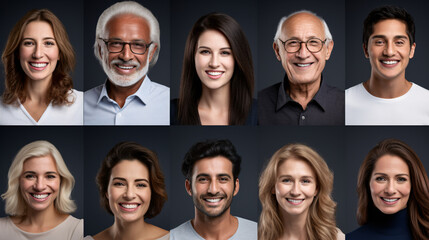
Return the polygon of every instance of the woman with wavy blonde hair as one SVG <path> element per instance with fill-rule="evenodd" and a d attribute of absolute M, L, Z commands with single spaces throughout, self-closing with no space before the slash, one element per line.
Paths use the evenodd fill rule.
<path fill-rule="evenodd" d="M 262 204 L 262 210 L 258 227 L 258 239 L 265 240 L 299 239 L 312 240 L 321 240 L 344 239 L 344 234 L 336 227 L 335 216 L 335 209 L 336 205 L 331 196 L 333 185 L 333 174 L 328 167 L 326 163 L 320 155 L 308 146 L 301 144 L 289 144 L 284 146 L 274 153 L 261 175 L 259 182 L 259 197 Z"/>
<path fill-rule="evenodd" d="M 6 201 L 5 211 L 9 216 L 4 218 L 0 218 L 0 229 L 1 235 L 0 239 L 34 239 L 55 240 L 59 239 L 72 240 L 79 240 L 83 238 L 83 220 L 75 218 L 69 214 L 75 211 L 76 207 L 74 202 L 71 198 L 71 193 L 75 182 L 74 178 L 68 169 L 58 149 L 52 144 L 46 141 L 35 141 L 22 147 L 17 154 L 10 167 L 8 173 L 8 190 L 0 196 Z"/>

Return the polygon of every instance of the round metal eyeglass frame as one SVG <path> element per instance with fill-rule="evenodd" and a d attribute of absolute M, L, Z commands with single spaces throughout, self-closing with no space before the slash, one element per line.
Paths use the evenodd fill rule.
<path fill-rule="evenodd" d="M 282 41 L 279 37 L 278 39 L 283 45 L 286 52 L 291 53 L 295 53 L 300 51 L 302 46 L 302 43 L 304 43 L 308 51 L 312 53 L 316 53 L 321 51 L 324 45 L 328 39 L 322 40 L 318 38 L 312 38 L 306 41 L 302 41 L 295 39 L 289 39 L 285 41 Z M 288 51 L 286 47 L 286 43 L 290 41 L 295 41 L 299 42 L 299 48 L 295 51 Z M 309 41 L 311 41 L 314 40 L 320 41 L 321 44 L 320 47 L 317 51 L 313 51 L 309 49 L 308 44 Z"/>
<path fill-rule="evenodd" d="M 98 39 L 102 40 L 105 43 L 107 48 L 110 54 L 111 53 L 119 53 L 123 51 L 126 44 L 128 44 L 132 53 L 139 55 L 142 55 L 146 53 L 150 46 L 153 42 L 151 42 L 148 44 L 142 43 L 138 43 L 145 46 L 145 50 L 141 53 L 135 52 L 133 49 L 132 44 L 134 44 L 137 42 L 130 42 L 116 41 L 116 40 L 113 42 L 119 43 L 123 46 L 122 47 L 120 51 L 111 51 L 111 49 L 109 49 L 109 43 L 113 41 L 111 41 L 101 38 Z"/>

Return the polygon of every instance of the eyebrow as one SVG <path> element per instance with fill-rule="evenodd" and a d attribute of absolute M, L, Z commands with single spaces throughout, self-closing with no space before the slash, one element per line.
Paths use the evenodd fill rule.
<path fill-rule="evenodd" d="M 231 47 L 222 47 L 224 48 L 220 48 L 220 50 L 231 50 Z M 199 46 L 198 49 L 202 48 L 211 49 L 210 47 L 204 46 Z"/>
<path fill-rule="evenodd" d="M 41 40 L 55 40 L 55 38 L 53 37 L 46 37 Z M 21 40 L 31 40 L 36 41 L 34 38 L 24 38 Z"/>
<path fill-rule="evenodd" d="M 388 174 L 384 173 L 375 173 L 372 175 L 377 175 L 388 176 Z M 402 173 L 401 174 L 397 174 L 394 176 L 410 176 L 408 174 Z"/>
<path fill-rule="evenodd" d="M 277 177 L 279 178 L 286 177 L 290 177 L 295 178 L 293 176 L 289 175 L 281 175 Z M 309 178 L 313 179 L 315 177 L 309 176 L 302 176 L 298 178 Z"/>
<path fill-rule="evenodd" d="M 22 174 L 38 174 L 36 172 L 32 171 L 27 171 Z M 43 173 L 46 174 L 54 174 L 58 175 L 58 173 L 54 171 L 50 171 L 48 172 Z"/>
<path fill-rule="evenodd" d="M 231 178 L 231 175 L 226 173 L 219 173 L 221 174 L 217 174 L 216 177 L 225 177 L 225 176 L 229 178 Z M 198 174 L 196 177 L 196 178 L 203 177 L 210 177 L 210 175 L 205 173 L 200 173 L 202 174 Z"/>
<path fill-rule="evenodd" d="M 407 39 L 408 39 L 408 36 L 404 35 L 397 35 L 395 36 L 394 37 L 394 38 Z M 371 37 L 371 39 L 378 38 L 386 38 L 386 36 L 384 35 L 375 35 Z"/>
<path fill-rule="evenodd" d="M 119 177 L 115 177 L 111 180 L 118 180 L 127 182 L 128 181 L 124 178 Z M 149 180 L 145 179 L 135 179 L 134 182 L 137 182 L 144 181 L 148 183 L 149 183 Z"/>
<path fill-rule="evenodd" d="M 125 41 L 120 38 L 114 37 L 113 38 L 109 38 L 106 40 L 110 41 L 112 40 L 119 41 Z M 146 41 L 142 39 L 134 39 L 130 41 L 133 42 L 142 42 L 146 43 Z"/>

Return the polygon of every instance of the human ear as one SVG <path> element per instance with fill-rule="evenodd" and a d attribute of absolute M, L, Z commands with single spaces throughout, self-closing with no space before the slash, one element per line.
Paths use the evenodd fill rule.
<path fill-rule="evenodd" d="M 367 46 L 364 44 L 362 45 L 364 53 L 366 58 L 369 58 L 368 49 L 367 51 Z"/>
<path fill-rule="evenodd" d="M 416 44 L 417 43 L 413 43 L 413 46 L 412 44 L 409 56 L 410 59 L 413 58 L 415 52 Z"/>
<path fill-rule="evenodd" d="M 325 60 L 329 60 L 331 54 L 333 49 L 334 43 L 334 41 L 333 40 L 329 40 L 328 47 L 327 45 L 327 50 Z"/>
<path fill-rule="evenodd" d="M 192 195 L 192 188 L 191 183 L 187 178 L 185 181 L 185 187 L 187 192 L 191 197 Z"/>
<path fill-rule="evenodd" d="M 279 60 L 277 61 L 281 61 L 281 59 L 279 51 L 279 47 L 277 43 L 275 41 L 273 44 L 273 49 L 276 55 L 276 58 Z"/>
<path fill-rule="evenodd" d="M 239 189 L 239 179 L 237 178 L 235 182 L 235 187 L 233 195 L 234 196 L 238 193 Z"/>

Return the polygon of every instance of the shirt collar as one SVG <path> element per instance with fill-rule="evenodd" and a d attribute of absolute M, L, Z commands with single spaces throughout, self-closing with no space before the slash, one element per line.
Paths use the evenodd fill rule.
<path fill-rule="evenodd" d="M 289 102 L 295 102 L 286 91 L 289 85 L 289 80 L 286 74 L 285 75 L 284 79 L 282 82 L 279 88 L 279 89 L 276 107 L 276 111 L 279 111 L 285 105 Z M 329 97 L 328 94 L 328 90 L 325 83 L 324 79 L 322 74 L 321 79 L 321 85 L 318 91 L 311 101 L 309 102 L 314 102 L 319 105 L 322 109 L 324 112 L 326 107 L 327 101 L 325 100 Z"/>
<path fill-rule="evenodd" d="M 148 76 L 149 75 L 146 75 L 141 85 L 137 91 L 133 94 L 127 97 L 128 98 L 133 97 L 137 97 L 143 104 L 147 104 L 149 101 L 149 99 L 150 87 L 152 83 Z M 107 79 L 103 85 L 100 95 L 97 101 L 97 105 L 104 98 L 105 98 L 109 101 L 114 101 L 108 96 L 107 89 L 107 84 L 109 80 Z"/>

